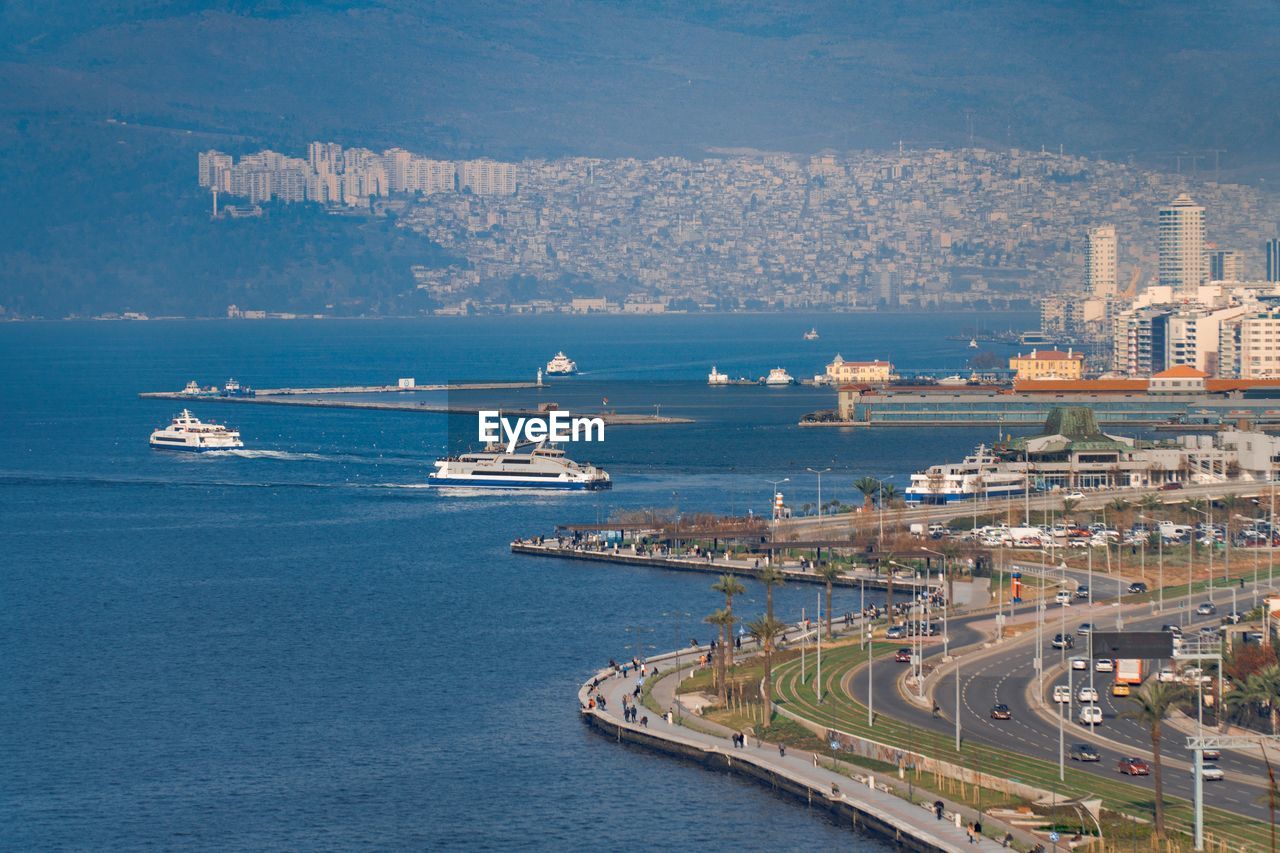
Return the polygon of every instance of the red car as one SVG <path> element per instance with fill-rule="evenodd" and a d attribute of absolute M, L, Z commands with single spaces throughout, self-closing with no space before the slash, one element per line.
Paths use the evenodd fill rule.
<path fill-rule="evenodd" d="M 900 648 L 895 654 L 894 658 L 895 662 L 901 662 L 910 663 L 912 658 L 912 653 L 910 648 Z"/>
<path fill-rule="evenodd" d="M 1150 765 L 1144 760 L 1137 757 L 1128 757 L 1120 759 L 1117 768 L 1119 772 L 1132 776 L 1146 776 L 1150 774 Z"/>
<path fill-rule="evenodd" d="M 1183 484 L 1179 482 L 1170 482 L 1162 485 L 1159 489 L 1165 491 L 1180 490 L 1183 488 Z"/>

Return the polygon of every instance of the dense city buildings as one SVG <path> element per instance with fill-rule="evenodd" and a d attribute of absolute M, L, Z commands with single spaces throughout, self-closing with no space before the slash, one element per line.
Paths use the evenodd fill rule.
<path fill-rule="evenodd" d="M 1205 248 L 1205 229 L 1204 208 L 1193 201 L 1189 195 L 1183 193 L 1166 206 L 1159 209 L 1159 284 L 1172 287 L 1178 292 L 1191 292 L 1207 280 L 1204 252 Z"/>
<path fill-rule="evenodd" d="M 1238 253 L 1233 250 L 1210 249 L 1206 254 L 1206 263 L 1208 280 L 1213 281 L 1235 282 L 1241 280 L 1241 260 Z"/>
<path fill-rule="evenodd" d="M 1249 187 L 1213 183 L 1060 153 L 981 149 L 823 153 L 813 156 L 734 151 L 699 159 L 568 158 L 508 163 L 431 159 L 395 147 L 381 153 L 317 141 L 302 159 L 267 151 L 232 158 L 217 151 L 200 155 L 200 184 L 258 205 L 270 202 L 321 204 L 357 215 L 395 215 L 396 225 L 427 236 L 457 260 L 453 264 L 412 266 L 416 287 L 433 310 L 444 313 L 558 311 L 740 310 L 821 307 L 834 309 L 1031 307 L 1044 296 L 1046 316 L 1063 336 L 1055 344 L 1108 336 L 1116 313 L 1158 272 L 1156 208 L 1190 189 L 1212 212 L 1213 237 L 1222 248 L 1263 243 L 1274 231 L 1280 203 Z M 1202 233 L 1191 274 L 1198 282 L 1207 276 Z M 1260 277 L 1259 257 L 1249 254 L 1241 279 Z"/>

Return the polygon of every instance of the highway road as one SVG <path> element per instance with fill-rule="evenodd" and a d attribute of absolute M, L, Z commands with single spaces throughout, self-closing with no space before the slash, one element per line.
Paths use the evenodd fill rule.
<path fill-rule="evenodd" d="M 963 736 L 1056 762 L 1058 757 L 1059 737 L 1057 724 L 1043 718 L 1030 707 L 1027 688 L 1034 682 L 1034 630 L 961 672 L 961 723 Z M 1103 721 L 1093 738 L 1086 729 L 1068 718 L 1063 726 L 1065 745 L 1081 741 L 1096 746 L 1102 761 L 1077 765 L 1081 770 L 1115 778 L 1116 764 L 1128 745 L 1136 748 L 1131 754 L 1142 755 L 1150 750 L 1150 733 L 1141 725 L 1122 716 L 1124 700 L 1110 697 L 1111 675 L 1094 671 L 1073 674 L 1087 677 L 1092 672 L 1102 700 Z M 898 694 L 898 678 L 908 665 L 880 659 L 873 668 L 875 711 L 942 732 L 954 732 L 955 676 L 943 676 L 934 692 L 944 718 L 938 718 Z M 1241 779 L 1265 780 L 1265 765 L 1256 758 L 1226 751 L 1220 765 L 1227 773 L 1226 782 L 1205 782 L 1206 803 L 1262 820 L 1269 819 L 1264 789 L 1240 783 Z M 1078 646 L 1064 654 L 1049 648 L 1050 638 L 1064 625 L 1073 637 L 1080 622 L 1096 622 L 1105 630 L 1115 621 L 1112 603 L 1099 599 L 1092 609 L 1083 605 L 1062 609 L 1050 604 L 1044 631 L 1046 670 L 1074 655 L 1088 655 L 1083 636 L 1076 636 Z M 1165 764 L 1165 786 L 1170 795 L 1192 797 L 1192 781 L 1188 767 Z M 951 621 L 951 643 L 958 648 L 983 639 L 972 618 Z M 1162 624 L 1178 622 L 1178 611 L 1166 609 L 1164 615 L 1127 615 L 1125 627 L 1158 630 Z M 1190 753 L 1184 749 L 1185 736 L 1166 724 L 1164 747 L 1165 758 L 1190 762 Z M 991 706 L 997 703 L 1008 704 L 1014 719 L 1000 722 L 990 718 Z M 854 678 L 851 687 L 858 701 L 867 702 L 867 678 Z M 1067 683 L 1067 674 L 1044 681 L 1045 691 L 1051 691 L 1054 683 Z M 1153 788 L 1151 777 L 1133 777 L 1134 784 Z M 925 650 L 928 657 L 941 654 L 941 645 Z M 1120 749 L 1103 742 L 1103 738 L 1118 742 Z M 1215 617 L 1196 624 L 1215 624 Z M 1072 701 L 1072 713 L 1078 713 L 1078 703 Z M 1024 606 L 1020 612 L 1031 612 L 1031 606 Z"/>

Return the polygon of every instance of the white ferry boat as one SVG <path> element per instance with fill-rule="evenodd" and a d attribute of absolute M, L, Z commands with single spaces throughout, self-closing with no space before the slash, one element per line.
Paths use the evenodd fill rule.
<path fill-rule="evenodd" d="M 563 352 L 559 352 L 547 363 L 545 371 L 547 375 L 573 375 L 577 373 L 577 367 L 576 362 L 570 359 Z"/>
<path fill-rule="evenodd" d="M 229 429 L 225 426 L 211 423 L 203 423 L 185 408 L 178 416 L 174 417 L 168 426 L 154 431 L 150 437 L 150 447 L 198 452 L 244 448 L 238 431 Z"/>
<path fill-rule="evenodd" d="M 803 339 L 807 341 L 819 340 L 819 334 L 815 327 L 803 334 Z"/>
<path fill-rule="evenodd" d="M 507 489 L 601 490 L 611 488 L 611 477 L 606 471 L 589 464 L 581 464 L 567 458 L 563 449 L 541 445 L 526 453 L 507 453 L 498 448 L 443 458 L 435 462 L 435 471 L 428 475 L 428 485 L 434 487 L 461 487 Z"/>
<path fill-rule="evenodd" d="M 1001 498 L 1023 494 L 1027 482 L 1026 473 L 1001 460 L 984 444 L 962 462 L 932 466 L 925 471 L 911 475 L 911 484 L 905 489 L 904 500 L 908 505 L 941 504 L 973 499 Z"/>
<path fill-rule="evenodd" d="M 779 367 L 772 369 L 764 380 L 764 384 L 770 386 L 786 386 L 794 384 L 795 380 L 785 369 Z"/>
<path fill-rule="evenodd" d="M 713 366 L 711 371 L 708 375 L 708 385 L 714 386 L 731 384 L 730 375 L 718 372 L 717 367 Z"/>

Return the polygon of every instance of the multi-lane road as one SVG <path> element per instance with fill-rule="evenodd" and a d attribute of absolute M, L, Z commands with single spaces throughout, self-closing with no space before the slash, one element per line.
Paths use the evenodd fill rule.
<path fill-rule="evenodd" d="M 1047 760 L 1059 760 L 1059 730 L 1056 718 L 1047 719 L 1033 706 L 1037 676 L 1034 667 L 1035 631 L 1012 640 L 1006 640 L 994 653 L 974 656 L 974 662 L 961 670 L 960 717 L 963 737 L 1008 748 Z M 1074 697 L 1063 722 L 1063 741 L 1067 750 L 1072 743 L 1089 743 L 1101 754 L 1101 761 L 1077 764 L 1080 770 L 1117 778 L 1117 760 L 1126 755 L 1149 756 L 1150 732 L 1138 722 L 1125 717 L 1125 700 L 1111 697 L 1112 674 L 1096 672 L 1092 658 L 1086 671 L 1073 671 L 1073 692 L 1093 678 L 1104 720 L 1093 732 L 1074 721 L 1080 706 Z M 1050 693 L 1054 684 L 1068 682 L 1066 667 L 1073 656 L 1090 657 L 1086 636 L 1076 634 L 1081 622 L 1093 622 L 1105 630 L 1114 619 L 1114 603 L 1098 598 L 1092 608 L 1079 604 L 1065 609 L 1049 604 L 1044 623 L 1045 691 Z M 940 717 L 901 696 L 898 683 L 905 666 L 886 659 L 877 662 L 871 674 L 875 710 L 942 732 L 953 732 L 955 715 L 955 675 L 944 675 L 935 686 L 934 696 L 942 712 Z M 1226 773 L 1226 781 L 1205 783 L 1206 803 L 1258 819 L 1269 820 L 1264 784 L 1267 777 L 1264 763 L 1256 757 L 1225 751 L 1219 764 Z M 1182 732 L 1166 724 L 1164 744 L 1166 790 L 1173 796 L 1192 797 L 1191 759 Z M 949 641 L 955 649 L 984 639 L 976 624 L 991 621 L 988 616 L 951 620 Z M 1128 614 L 1125 629 L 1158 630 L 1162 624 L 1179 622 L 1178 611 L 1167 608 L 1163 615 Z M 1077 641 L 1076 648 L 1064 652 L 1050 648 L 1050 639 L 1064 627 Z M 868 686 L 866 676 L 853 679 L 850 686 L 858 701 L 867 702 Z M 989 714 L 996 703 L 1006 704 L 1012 712 L 1012 720 L 993 720 Z M 1151 777 L 1124 777 L 1138 785 L 1153 787 Z M 942 647 L 935 645 L 925 653 L 940 656 Z M 1057 704 L 1045 702 L 1050 714 L 1057 713 Z M 1195 624 L 1215 624 L 1216 617 Z M 1020 612 L 1034 612 L 1027 605 Z"/>

